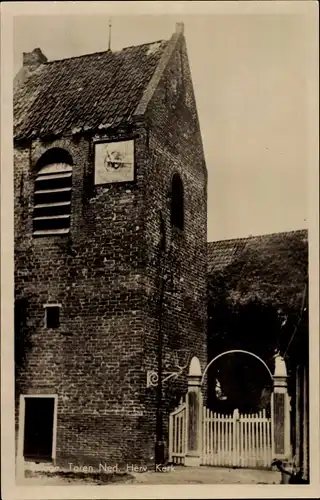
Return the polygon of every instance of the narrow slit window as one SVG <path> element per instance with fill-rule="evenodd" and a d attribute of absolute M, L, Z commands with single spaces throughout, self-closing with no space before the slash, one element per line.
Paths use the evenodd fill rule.
<path fill-rule="evenodd" d="M 45 307 L 45 324 L 46 328 L 55 329 L 59 328 L 60 324 L 60 306 L 58 305 L 48 305 L 46 306 Z"/>
<path fill-rule="evenodd" d="M 184 228 L 184 193 L 183 184 L 180 175 L 176 173 L 173 175 L 171 189 L 171 225 L 181 230 L 185 229 Z"/>

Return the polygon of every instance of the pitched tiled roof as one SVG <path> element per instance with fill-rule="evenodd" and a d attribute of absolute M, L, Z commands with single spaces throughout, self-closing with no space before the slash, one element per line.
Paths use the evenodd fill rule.
<path fill-rule="evenodd" d="M 303 239 L 307 241 L 308 235 L 307 229 L 287 232 L 277 233 L 233 239 L 210 242 L 208 242 L 208 271 L 211 273 L 222 270 L 229 265 L 243 252 L 248 249 L 259 249 L 264 252 L 274 253 L 279 246 L 289 240 L 293 236 L 300 236 L 302 241 Z"/>
<path fill-rule="evenodd" d="M 281 309 L 290 309 L 299 312 L 304 299 L 308 278 L 308 230 L 299 230 L 224 241 L 212 242 L 208 244 L 208 276 L 211 289 L 211 296 L 216 298 L 225 294 L 233 303 L 242 304 L 248 303 L 253 300 L 257 300 L 262 304 L 272 304 Z"/>
<path fill-rule="evenodd" d="M 14 134 L 17 139 L 79 132 L 83 130 L 94 130 L 111 127 L 130 122 L 133 114 L 138 105 L 168 43 L 163 40 L 155 43 L 131 47 L 115 52 L 108 51 L 44 63 L 30 75 L 23 84 L 15 90 L 14 99 Z"/>

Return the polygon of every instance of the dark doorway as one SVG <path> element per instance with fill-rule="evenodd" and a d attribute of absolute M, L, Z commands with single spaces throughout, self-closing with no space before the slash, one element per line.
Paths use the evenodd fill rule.
<path fill-rule="evenodd" d="M 38 461 L 47 461 L 52 459 L 52 445 L 53 435 L 54 413 L 54 397 L 25 397 L 25 411 L 24 434 L 24 455 L 25 459 L 30 459 Z"/>

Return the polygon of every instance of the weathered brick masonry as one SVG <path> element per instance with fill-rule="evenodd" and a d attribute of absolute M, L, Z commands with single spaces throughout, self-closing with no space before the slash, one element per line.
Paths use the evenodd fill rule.
<path fill-rule="evenodd" d="M 147 277 L 151 297 L 157 296 L 158 271 L 157 262 L 160 235 L 159 212 L 164 216 L 166 234 L 165 271 L 166 277 L 163 310 L 164 355 L 168 350 L 188 348 L 191 356 L 197 353 L 204 367 L 206 363 L 206 252 L 207 230 L 207 172 L 203 157 L 202 143 L 184 39 L 181 37 L 153 96 L 147 115 L 147 122 L 149 126 L 149 144 L 150 166 L 145 177 L 145 200 L 147 214 L 145 220 L 147 244 Z M 185 226 L 183 233 L 170 226 L 170 196 L 171 180 L 175 172 L 179 173 L 183 181 L 184 191 Z M 155 309 L 149 299 L 146 315 L 147 326 L 145 339 L 146 343 L 144 362 L 147 370 L 156 366 L 156 342 L 158 330 L 158 320 Z M 168 423 L 168 413 L 186 391 L 186 370 L 183 376 L 164 384 L 164 398 L 167 403 L 163 422 Z M 155 414 L 154 391 L 149 389 L 147 409 L 150 417 Z M 148 421 L 152 427 L 153 418 Z M 183 363 L 183 355 L 179 363 Z"/>
<path fill-rule="evenodd" d="M 175 34 L 169 44 L 165 68 L 161 71 L 161 60 L 157 69 L 159 76 L 143 114 L 130 123 L 99 132 L 95 130 L 47 138 L 37 137 L 16 141 L 14 162 L 15 200 L 15 304 L 20 313 L 16 331 L 16 420 L 18 425 L 19 394 L 58 394 L 57 438 L 57 463 L 93 464 L 102 460 L 121 463 L 145 463 L 153 460 L 155 439 L 156 389 L 146 387 L 146 370 L 157 370 L 159 323 L 159 277 L 165 280 L 162 318 L 164 355 L 185 347 L 191 355 L 197 355 L 206 366 L 206 221 L 207 175 L 184 38 L 182 34 Z M 69 235 L 34 238 L 32 234 L 33 194 L 38 161 L 44 152 L 57 146 L 69 152 L 73 160 L 71 229 Z M 135 182 L 102 186 L 93 186 L 93 140 L 104 137 L 108 139 L 135 138 Z M 184 232 L 172 228 L 170 222 L 170 191 L 172 175 L 176 172 L 180 173 L 184 188 Z M 163 421 L 186 389 L 186 372 L 178 379 L 163 385 Z M 45 329 L 43 304 L 51 302 L 61 304 L 60 329 Z M 159 266 L 160 213 L 165 223 L 166 246 L 162 266 Z M 163 435 L 167 439 L 166 424 Z"/>

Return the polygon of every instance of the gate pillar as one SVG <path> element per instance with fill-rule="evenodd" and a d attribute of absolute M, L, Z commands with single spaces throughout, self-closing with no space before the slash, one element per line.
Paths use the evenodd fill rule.
<path fill-rule="evenodd" d="M 273 383 L 272 406 L 271 406 L 273 426 L 273 458 L 284 460 L 286 461 L 291 459 L 290 428 L 290 404 L 287 385 L 287 372 L 285 360 L 279 355 L 275 359 L 275 372 L 273 378 Z"/>
<path fill-rule="evenodd" d="M 202 451 L 201 446 L 202 441 L 201 436 L 202 432 L 202 410 L 203 404 L 201 386 L 201 376 L 202 376 L 200 363 L 198 357 L 193 357 L 190 364 L 188 378 L 188 391 L 186 397 L 186 447 L 185 466 L 199 466 L 201 462 L 201 455 Z"/>

